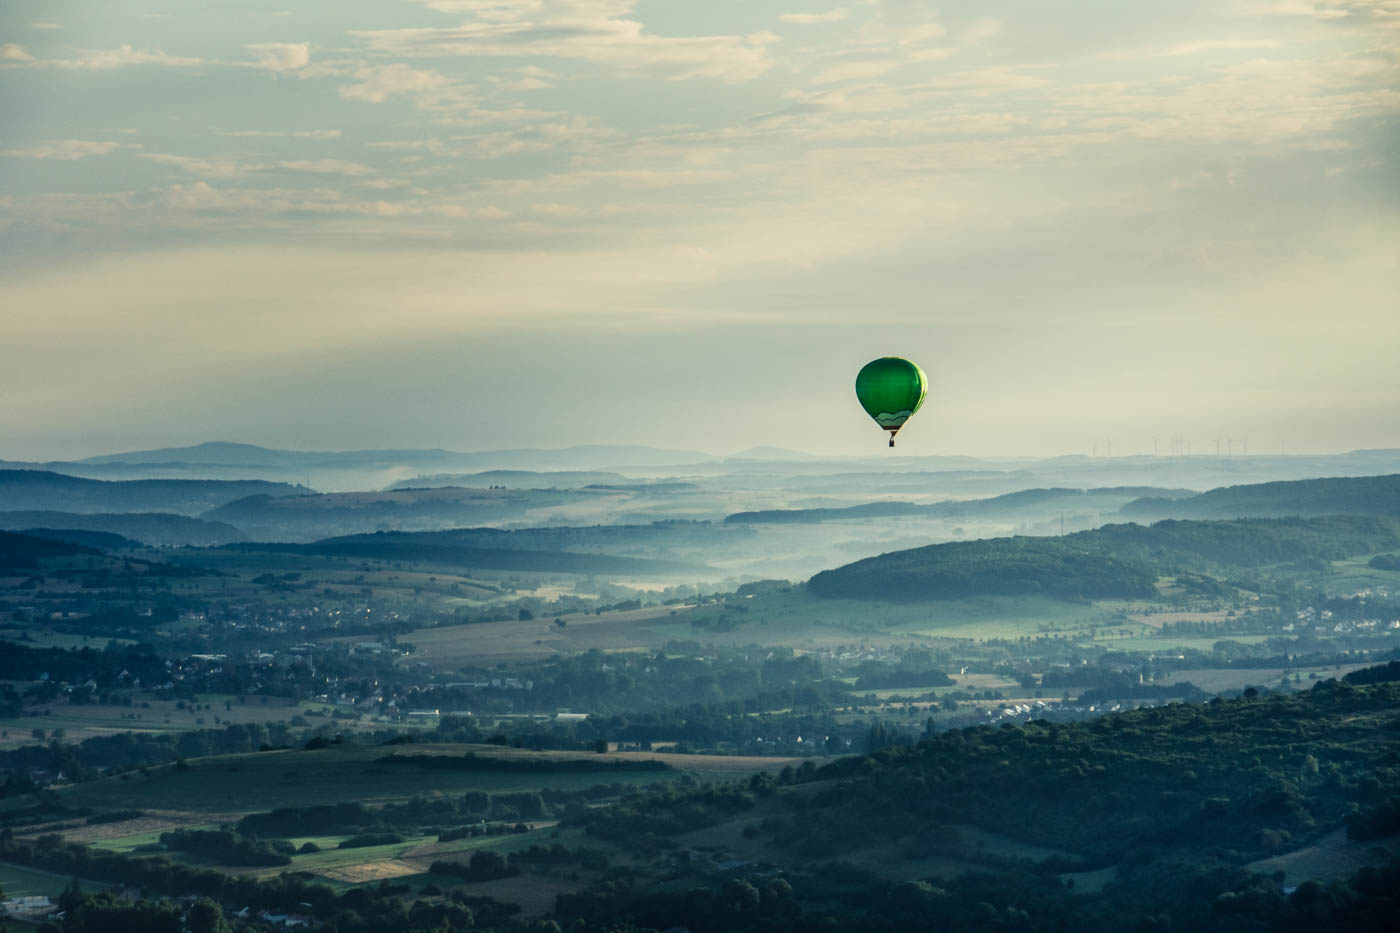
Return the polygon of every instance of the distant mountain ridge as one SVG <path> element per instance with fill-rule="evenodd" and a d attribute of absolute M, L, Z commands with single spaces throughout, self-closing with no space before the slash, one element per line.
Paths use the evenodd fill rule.
<path fill-rule="evenodd" d="M 388 490 L 405 490 L 444 487 L 464 487 L 468 488 L 495 485 L 516 488 L 538 489 L 556 487 L 572 488 L 598 484 L 622 483 L 627 480 L 623 474 L 607 471 L 591 471 L 579 470 L 557 471 L 507 470 L 503 469 L 468 473 L 456 473 L 419 476 L 399 481 L 388 486 Z"/>
<path fill-rule="evenodd" d="M 65 512 L 167 512 L 195 516 L 235 500 L 254 495 L 283 496 L 302 494 L 305 490 L 290 484 L 256 480 L 163 479 L 97 480 L 48 471 L 2 469 L 0 473 L 0 511 L 39 510 Z"/>
<path fill-rule="evenodd" d="M 467 468 L 476 463 L 483 468 L 499 468 L 521 463 L 589 466 L 611 464 L 662 465 L 704 462 L 718 459 L 700 451 L 675 450 L 638 445 L 581 445 L 550 449 L 526 448 L 464 452 L 441 449 L 374 449 L 339 451 L 295 451 L 265 448 L 257 445 L 223 442 L 207 442 L 189 447 L 124 452 L 85 458 L 76 462 L 82 464 L 162 464 L 179 463 L 226 466 L 260 466 L 310 469 L 411 463 L 428 465 L 437 464 Z"/>
<path fill-rule="evenodd" d="M 110 535 L 132 540 L 148 546 L 212 546 L 247 540 L 249 536 L 239 529 L 227 523 L 168 513 L 135 512 L 125 513 L 76 513 L 60 511 L 23 510 L 0 512 L 0 528 L 42 535 L 42 531 L 63 532 L 63 539 L 87 544 L 73 536 L 83 532 L 95 535 Z"/>
<path fill-rule="evenodd" d="M 983 518 L 1012 515 L 1026 509 L 1047 507 L 1052 503 L 1063 503 L 1065 507 L 1081 508 L 1096 505 L 1109 511 L 1155 493 L 1154 501 L 1170 502 L 1177 498 L 1197 495 L 1189 490 L 1175 490 L 1152 487 L 1105 487 L 1092 489 L 1048 488 L 1027 489 L 988 498 L 944 501 L 928 504 L 895 501 L 875 502 L 846 507 L 759 510 L 731 514 L 724 519 L 725 523 L 748 524 L 795 524 L 897 516 L 918 516 L 928 518 Z"/>
<path fill-rule="evenodd" d="M 328 492 L 381 489 L 425 477 L 467 475 L 494 470 L 564 471 L 619 471 L 630 479 L 750 476 L 760 485 L 768 477 L 785 477 L 791 490 L 817 486 L 823 496 L 835 487 L 863 483 L 873 499 L 908 494 L 954 498 L 983 497 L 1031 488 L 1136 486 L 1202 490 L 1235 484 L 1294 480 L 1323 476 L 1356 476 L 1400 472 L 1400 449 L 1355 451 L 1341 454 L 1164 457 L 1149 456 L 975 457 L 963 455 L 904 456 L 876 449 L 861 455 L 814 454 L 776 447 L 755 447 L 721 458 L 701 451 L 629 445 L 583 445 L 554 449 L 510 449 L 467 451 L 406 449 L 327 451 L 280 450 L 249 444 L 219 442 L 105 454 L 74 461 L 30 462 L 0 460 L 0 470 L 43 470 L 96 479 L 264 479 L 304 485 Z"/>
<path fill-rule="evenodd" d="M 1149 496 L 1125 504 L 1119 513 L 1128 518 L 1204 518 L 1268 517 L 1337 515 L 1343 514 L 1400 517 L 1400 474 L 1378 476 L 1354 477 L 1336 477 L 1242 485 L 1217 488 L 1192 496 L 1170 500 Z"/>

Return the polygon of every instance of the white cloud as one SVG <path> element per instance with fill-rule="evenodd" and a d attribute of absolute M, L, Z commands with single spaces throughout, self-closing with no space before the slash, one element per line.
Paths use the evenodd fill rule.
<path fill-rule="evenodd" d="M 1051 80 L 1043 75 L 1029 73 L 1009 68 L 984 68 L 965 71 L 939 76 L 921 84 L 921 88 L 945 91 L 956 91 L 980 95 L 994 94 L 1003 92 L 1041 88 L 1051 84 Z"/>
<path fill-rule="evenodd" d="M 346 201 L 339 192 L 324 189 L 300 190 L 234 188 L 215 188 L 202 180 L 189 185 L 174 185 L 146 197 L 146 206 L 161 207 L 180 212 L 281 214 L 290 212 L 321 213 L 341 213 L 357 210 L 356 206 Z"/>
<path fill-rule="evenodd" d="M 357 83 L 341 87 L 338 92 L 342 98 L 372 103 L 382 103 L 393 97 L 402 96 L 409 97 L 419 108 L 427 110 L 448 109 L 466 104 L 468 97 L 466 89 L 454 79 L 433 70 L 418 69 L 399 63 L 384 65 L 367 65 L 356 68 L 353 75 Z"/>
<path fill-rule="evenodd" d="M 534 65 L 510 70 L 510 77 L 503 75 L 492 75 L 489 79 L 493 85 L 503 90 L 539 90 L 552 88 L 559 75 Z"/>
<path fill-rule="evenodd" d="M 280 131 L 262 130 L 219 131 L 217 135 L 229 137 L 251 137 L 255 138 L 266 137 L 290 138 L 329 139 L 342 137 L 343 131 L 337 129 L 323 129 L 317 130 Z"/>
<path fill-rule="evenodd" d="M 844 20 L 849 17 L 850 11 L 846 8 L 836 8 L 823 13 L 788 13 L 779 15 L 779 20 L 786 23 L 804 25 L 834 22 Z"/>
<path fill-rule="evenodd" d="M 865 80 L 883 75 L 902 65 L 901 60 L 885 59 L 851 60 L 834 64 L 824 69 L 812 79 L 814 83 L 821 84 L 832 83 L 850 80 Z"/>
<path fill-rule="evenodd" d="M 585 212 L 580 208 L 574 205 L 554 203 L 531 204 L 531 211 L 537 215 L 557 219 L 564 219 L 582 216 Z"/>
<path fill-rule="evenodd" d="M 1324 0 L 1324 2 L 1308 2 L 1308 0 L 1272 0 L 1272 2 L 1250 4 L 1247 8 L 1254 12 L 1266 15 L 1301 17 L 1320 19 L 1338 19 L 1347 17 L 1350 13 L 1345 7 L 1347 3 L 1336 0 Z"/>
<path fill-rule="evenodd" d="M 574 158 L 583 157 L 601 142 L 615 138 L 617 133 L 583 118 L 553 122 L 535 122 L 499 131 L 456 136 L 452 138 L 459 144 L 445 152 L 439 148 L 433 154 L 457 156 L 466 153 L 489 159 L 554 150 L 565 150 Z M 433 140 L 434 147 L 441 147 L 441 143 Z"/>
<path fill-rule="evenodd" d="M 172 165 L 199 177 L 209 179 L 231 179 L 245 177 L 250 175 L 283 172 L 358 177 L 371 174 L 373 170 L 368 165 L 332 158 L 262 162 L 245 161 L 235 157 L 195 157 L 166 153 L 141 153 L 140 157 L 155 163 Z"/>
<path fill-rule="evenodd" d="M 476 18 L 459 26 L 354 31 L 350 34 L 367 42 L 374 51 L 390 55 L 438 57 L 451 56 L 548 57 L 584 60 L 626 72 L 659 74 L 672 79 L 705 77 L 737 82 L 756 77 L 771 67 L 766 48 L 779 38 L 771 33 L 672 37 L 650 34 L 640 21 L 622 18 L 636 3 L 605 0 L 553 0 L 484 2 L 446 0 L 428 5 L 444 12 L 472 12 Z"/>
<path fill-rule="evenodd" d="M 446 13 L 468 13 L 485 20 L 496 21 L 513 21 L 523 17 L 542 18 L 572 17 L 577 18 L 604 17 L 625 15 L 637 6 L 636 0 L 413 0 L 418 3 L 436 11 Z"/>
<path fill-rule="evenodd" d="M 373 170 L 366 165 L 337 159 L 324 158 L 316 160 L 306 160 L 284 161 L 277 164 L 280 168 L 291 171 L 318 174 L 329 174 L 351 176 L 360 176 L 370 174 Z"/>
<path fill-rule="evenodd" d="M 31 29 L 44 31 L 59 30 L 64 28 L 62 24 L 51 22 L 33 22 L 29 24 Z"/>
<path fill-rule="evenodd" d="M 271 42 L 267 43 L 248 44 L 244 46 L 255 54 L 255 60 L 248 66 L 277 72 L 292 71 L 305 67 L 310 61 L 310 42 L 294 43 Z"/>
<path fill-rule="evenodd" d="M 0 61 L 9 62 L 32 62 L 34 59 L 23 46 L 13 43 L 7 43 L 0 46 Z"/>
<path fill-rule="evenodd" d="M 1280 45 L 1276 40 L 1268 39 L 1240 39 L 1236 40 L 1203 40 L 1186 43 L 1172 48 L 1166 53 L 1173 56 L 1185 56 L 1220 50 L 1252 49 L 1259 48 L 1276 48 Z"/>
<path fill-rule="evenodd" d="M 372 142 L 367 144 L 372 148 L 401 151 L 422 152 L 427 152 L 439 157 L 454 157 L 460 154 L 460 149 L 447 144 L 438 139 L 384 141 Z"/>
<path fill-rule="evenodd" d="M 142 153 L 138 157 L 155 163 L 173 165 L 195 175 L 205 178 L 220 178 L 224 179 L 244 176 L 259 167 L 245 164 L 230 158 L 204 158 L 183 156 L 166 153 Z"/>
<path fill-rule="evenodd" d="M 93 70 L 111 70 L 134 65 L 181 66 L 192 66 L 201 64 L 203 60 L 193 57 L 172 56 L 159 49 L 137 49 L 127 43 L 115 49 L 105 50 L 82 50 L 77 58 L 43 60 L 42 64 L 68 69 Z"/>
<path fill-rule="evenodd" d="M 22 158 L 70 161 L 95 156 L 105 155 L 116 150 L 126 148 L 135 148 L 133 145 L 108 141 L 96 141 L 76 139 L 50 141 L 26 148 L 16 149 L 0 150 L 0 155 Z"/>

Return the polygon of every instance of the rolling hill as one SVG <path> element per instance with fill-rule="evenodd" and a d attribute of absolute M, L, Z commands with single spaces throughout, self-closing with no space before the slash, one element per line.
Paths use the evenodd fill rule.
<path fill-rule="evenodd" d="M 1150 495 L 1163 501 L 1171 501 L 1180 496 L 1192 496 L 1191 491 L 1163 489 L 1154 487 L 1107 487 L 1090 489 L 1056 488 L 1027 489 L 987 498 L 945 501 L 924 505 L 909 502 L 885 501 L 837 508 L 774 509 L 734 513 L 725 518 L 725 522 L 740 524 L 803 524 L 900 516 L 955 520 L 966 519 L 1016 519 L 1032 514 L 1041 517 L 1055 510 L 1070 511 L 1114 511 L 1129 503 Z"/>
<path fill-rule="evenodd" d="M 1313 516 L 1346 514 L 1400 517 L 1400 474 L 1378 476 L 1336 477 L 1221 487 L 1197 495 L 1168 500 L 1157 496 L 1145 496 L 1124 505 L 1120 511 L 1121 516 L 1134 519 L 1181 518 L 1215 518 Z"/>
<path fill-rule="evenodd" d="M 124 513 L 80 513 L 39 510 L 0 512 L 0 529 L 21 530 L 39 528 L 73 532 L 86 532 L 115 535 L 151 546 L 211 546 L 247 540 L 249 536 L 230 524 L 167 513 L 138 512 Z M 64 540 L 77 540 L 69 533 Z"/>
<path fill-rule="evenodd" d="M 477 488 L 495 486 L 522 489 L 574 488 L 596 484 L 623 483 L 626 479 L 622 474 L 613 472 L 571 470 L 565 471 L 490 470 L 474 473 L 452 473 L 418 476 L 391 484 L 388 490 L 404 490 L 449 487 Z"/>
<path fill-rule="evenodd" d="M 325 451 L 298 451 L 271 449 L 256 445 L 224 442 L 209 442 L 192 446 L 116 453 L 87 458 L 78 462 L 88 464 L 195 464 L 211 466 L 251 466 L 299 469 L 360 469 L 407 464 L 465 470 L 519 467 L 552 467 L 558 469 L 587 469 L 614 464 L 659 465 L 704 462 L 715 458 L 698 451 L 673 450 L 637 445 L 583 445 L 554 449 L 520 449 L 465 452 L 436 449 Z"/>
<path fill-rule="evenodd" d="M 254 495 L 262 495 L 271 498 L 305 493 L 304 489 L 289 484 L 254 480 L 205 480 L 183 479 L 95 480 L 47 471 L 0 469 L 0 511 L 38 510 L 82 513 L 97 512 L 165 512 L 196 516 L 235 500 Z"/>
<path fill-rule="evenodd" d="M 35 536 L 0 531 L 0 570 L 26 570 L 37 566 L 39 559 L 100 553 L 92 548 L 69 542 Z"/>
<path fill-rule="evenodd" d="M 229 547 L 247 551 L 265 550 L 280 553 L 295 553 L 322 556 L 426 563 L 445 567 L 606 575 L 651 575 L 710 570 L 700 561 L 677 559 L 652 559 L 550 547 L 543 541 L 510 541 L 512 533 L 486 529 L 468 529 L 461 531 L 423 532 L 382 532 L 335 537 L 305 544 L 236 544 Z M 554 529 L 537 529 L 543 533 Z"/>
<path fill-rule="evenodd" d="M 1400 543 L 1392 523 L 1356 515 L 1309 519 L 1243 519 L 1227 521 L 1163 521 L 1151 526 L 1117 524 L 1059 537 L 1011 537 L 947 543 L 888 553 L 819 573 L 808 582 L 809 591 L 821 597 L 925 600 L 990 595 L 1044 594 L 1064 598 L 1118 598 L 1151 596 L 1156 578 L 1178 572 L 1253 567 L 1298 560 L 1333 560 L 1387 550 Z"/>

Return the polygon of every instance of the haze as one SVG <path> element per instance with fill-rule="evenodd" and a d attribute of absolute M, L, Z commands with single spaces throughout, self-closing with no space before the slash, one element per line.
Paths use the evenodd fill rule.
<path fill-rule="evenodd" d="M 1027 454 L 1152 452 L 1153 439 L 1247 437 L 1252 451 L 1318 452 L 1394 445 L 1400 423 L 1397 200 L 1397 8 L 1393 0 L 1180 3 L 634 2 L 627 0 L 421 0 L 398 3 L 91 3 L 9 0 L 0 13 L 0 396 L 5 458 L 59 458 L 227 438 L 292 449 L 553 447 L 581 443 L 642 443 L 723 453 L 765 443 L 830 454 L 878 453 L 885 440 L 855 404 L 850 385 L 861 363 L 890 352 L 916 359 L 930 374 L 931 400 L 899 438 L 901 454 Z"/>

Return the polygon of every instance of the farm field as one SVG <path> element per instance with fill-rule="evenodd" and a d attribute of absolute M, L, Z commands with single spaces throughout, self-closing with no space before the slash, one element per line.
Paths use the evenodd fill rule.
<path fill-rule="evenodd" d="M 404 663 L 422 663 L 439 670 L 451 670 L 470 665 L 482 666 L 544 659 L 556 654 L 592 650 L 639 650 L 662 647 L 670 638 L 654 631 L 648 623 L 689 612 L 690 607 L 650 607 L 641 609 L 609 612 L 599 615 L 588 613 L 573 613 L 560 616 L 566 623 L 563 627 L 556 625 L 554 616 L 526 621 L 517 620 L 417 629 L 402 635 L 401 640 L 414 646 L 413 654 Z"/>
<path fill-rule="evenodd" d="M 65 788 L 60 796 L 67 805 L 115 809 L 139 809 L 157 815 L 219 821 L 254 812 L 347 799 L 371 805 L 405 800 L 417 794 L 459 794 L 471 791 L 502 793 L 536 790 L 543 788 L 582 789 L 599 784 L 625 783 L 638 785 L 677 780 L 687 774 L 702 780 L 737 779 L 762 770 L 777 770 L 795 760 L 782 758 L 668 755 L 631 752 L 581 755 L 567 752 L 535 752 L 473 745 L 375 746 L 344 745 L 312 750 L 293 749 L 192 759 L 184 771 L 172 765 L 150 770 L 150 776 L 130 775 L 127 780 L 106 778 Z M 393 753 L 460 755 L 467 753 L 526 761 L 583 761 L 597 769 L 575 772 L 456 771 L 385 763 L 380 760 Z M 633 770 L 611 767 L 613 762 L 643 761 L 658 759 L 672 766 L 671 770 Z"/>
<path fill-rule="evenodd" d="M 1141 635 L 1109 640 L 1113 648 L 1126 651 L 1156 652 L 1171 649 L 1190 649 L 1210 653 L 1218 641 L 1226 640 L 1245 645 L 1259 644 L 1269 639 L 1268 635 L 1223 635 L 1214 637 L 1194 635 Z"/>
<path fill-rule="evenodd" d="M 72 649 L 90 648 L 101 649 L 111 645 L 123 645 L 134 644 L 133 639 L 115 638 L 108 636 L 91 636 L 54 630 L 43 626 L 30 626 L 22 629 L 15 627 L 0 628 L 0 641 L 6 641 L 31 647 L 50 647 Z"/>
<path fill-rule="evenodd" d="M 193 729 L 216 728 L 228 725 L 284 722 L 297 715 L 310 716 L 312 721 L 326 721 L 332 708 L 316 702 L 296 702 L 280 697 L 257 697 L 248 702 L 239 702 L 237 697 L 219 694 L 204 694 L 199 697 L 200 710 L 176 700 L 137 700 L 133 705 L 41 703 L 26 708 L 25 715 L 5 720 L 0 735 L 0 749 L 32 743 L 33 730 L 40 729 L 52 737 L 57 729 L 65 742 L 78 742 L 91 737 L 125 732 L 146 733 L 177 733 Z M 336 729 L 342 731 L 376 727 L 376 723 L 335 720 Z"/>
<path fill-rule="evenodd" d="M 6 898 L 42 895 L 55 896 L 74 880 L 71 876 L 0 862 L 0 886 Z M 100 890 L 104 885 L 79 879 L 79 885 L 85 890 Z"/>
<path fill-rule="evenodd" d="M 1323 668 L 1302 668 L 1296 669 L 1270 668 L 1228 668 L 1190 669 L 1173 672 L 1167 679 L 1172 682 L 1187 681 L 1210 693 L 1243 688 L 1247 686 L 1264 686 L 1275 688 L 1282 686 L 1282 678 L 1285 673 L 1299 675 L 1300 679 L 1294 683 L 1290 678 L 1289 688 L 1302 690 L 1309 689 L 1320 679 L 1341 677 L 1350 672 L 1368 666 L 1363 664 L 1344 664 Z"/>
<path fill-rule="evenodd" d="M 701 640 L 718 645 L 788 645 L 807 651 L 833 648 L 857 640 L 873 645 L 907 644 L 910 639 L 961 639 L 983 641 L 1059 635 L 1115 643 L 1152 637 L 1161 623 L 1126 622 L 1119 606 L 1032 597 L 994 597 L 915 604 L 819 599 L 795 587 L 780 594 L 761 594 L 745 600 L 695 606 L 658 606 L 635 610 L 563 614 L 564 627 L 554 624 L 554 617 L 419 629 L 401 636 L 415 650 L 405 661 L 447 671 L 463 666 L 540 660 L 559 653 L 587 651 L 656 650 L 668 642 Z M 1202 639 L 1166 639 L 1154 647 L 1199 643 Z"/>
<path fill-rule="evenodd" d="M 1297 885 L 1310 879 L 1326 883 L 1343 880 L 1355 875 L 1361 868 L 1377 863 L 1377 853 L 1400 854 L 1400 840 L 1395 839 L 1361 842 L 1348 839 L 1345 830 L 1336 830 L 1313 843 L 1291 852 L 1250 863 L 1245 868 L 1263 874 L 1284 873 L 1284 884 Z"/>

